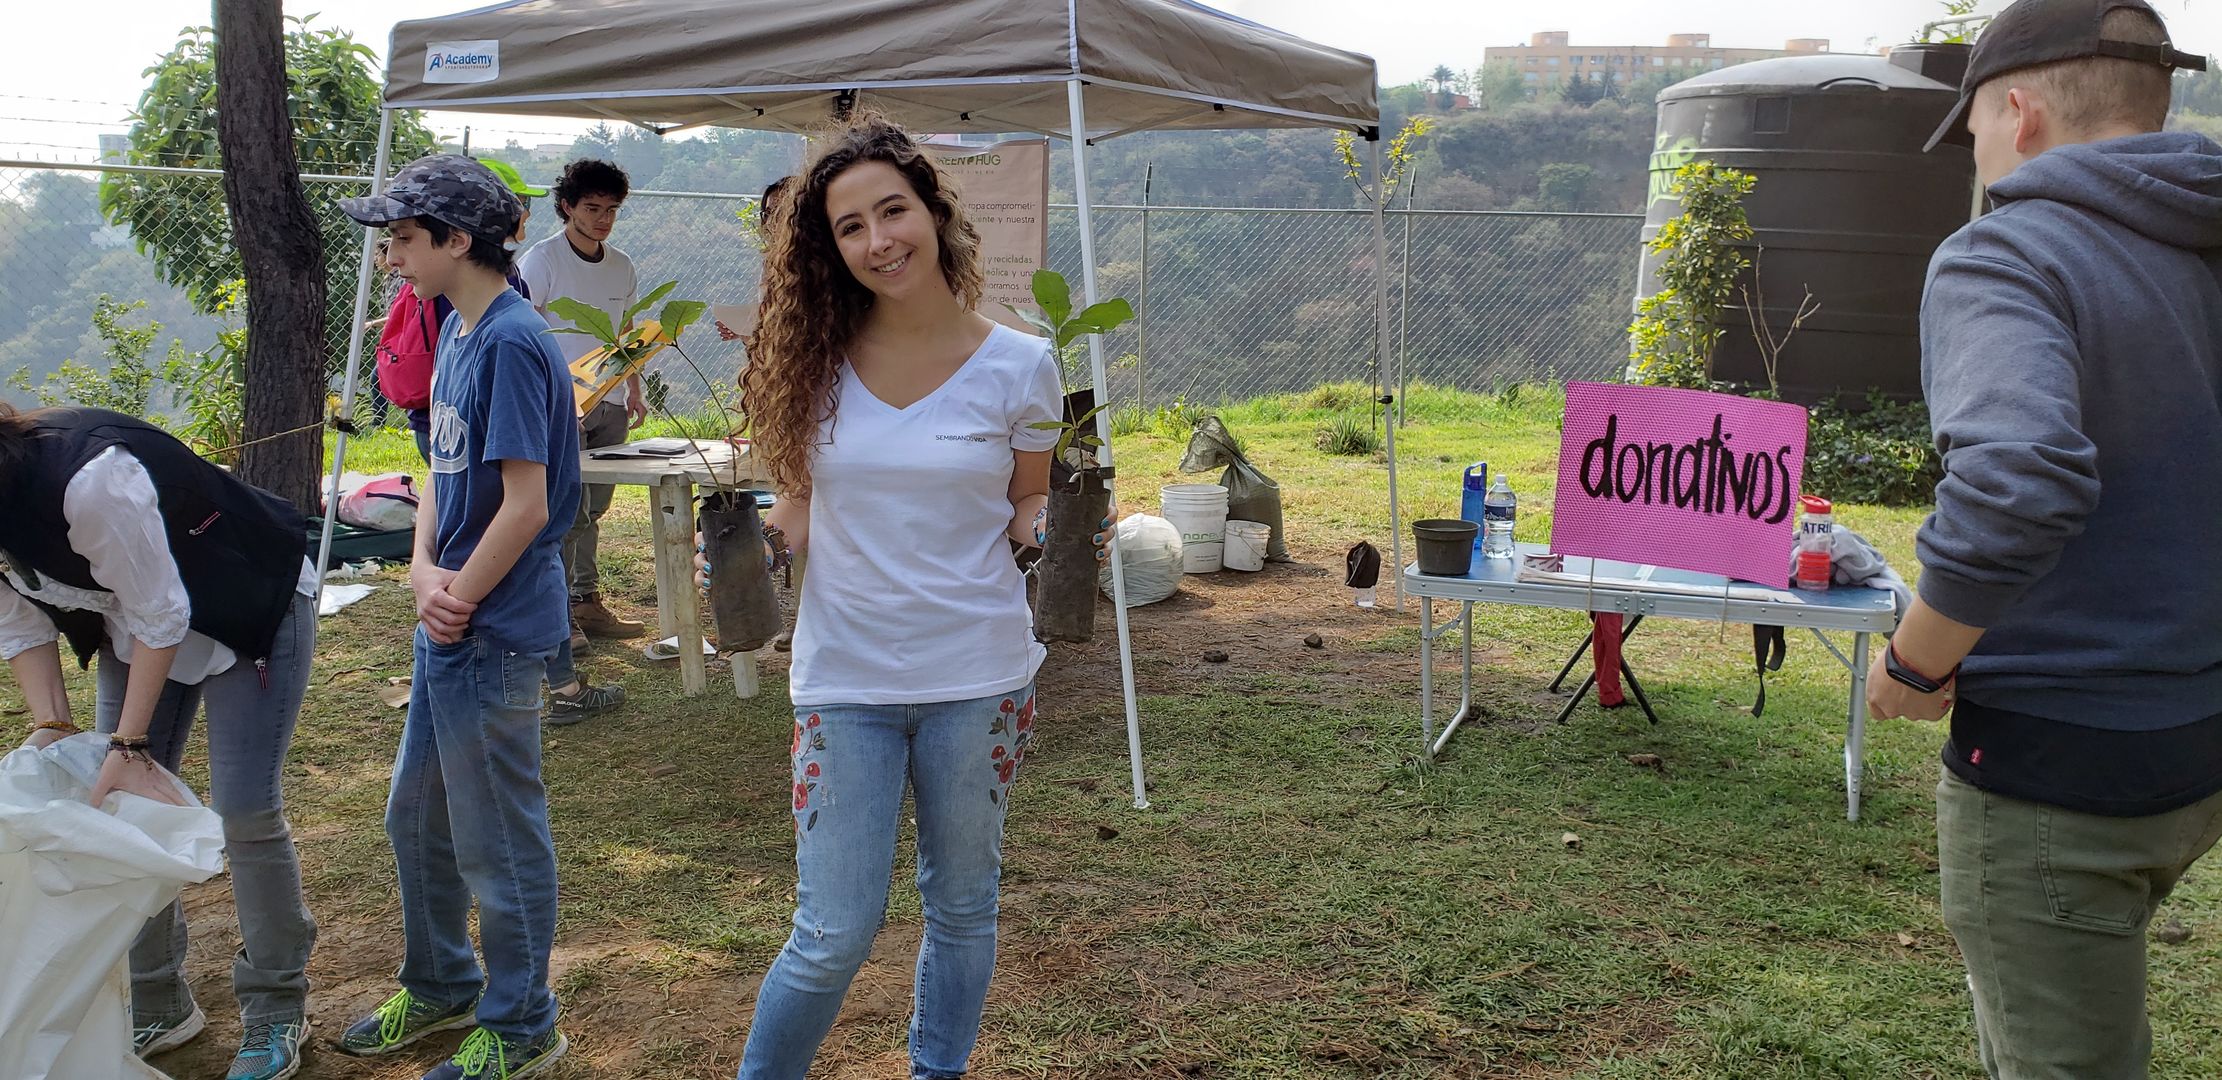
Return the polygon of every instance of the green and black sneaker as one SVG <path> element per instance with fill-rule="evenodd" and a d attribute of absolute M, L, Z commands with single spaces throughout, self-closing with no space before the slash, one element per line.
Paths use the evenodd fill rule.
<path fill-rule="evenodd" d="M 450 1006 L 441 1006 L 418 999 L 405 988 L 389 997 L 370 1014 L 349 1025 L 335 1047 L 344 1053 L 357 1056 L 374 1056 L 395 1052 L 428 1035 L 469 1026 L 473 1023 L 478 997 Z"/>
<path fill-rule="evenodd" d="M 515 1080 L 537 1074 L 552 1066 L 567 1051 L 567 1040 L 559 1031 L 552 1029 L 537 1038 L 517 1040 L 502 1037 L 483 1027 L 475 1030 L 466 1038 L 452 1058 L 423 1075 L 422 1080 Z"/>

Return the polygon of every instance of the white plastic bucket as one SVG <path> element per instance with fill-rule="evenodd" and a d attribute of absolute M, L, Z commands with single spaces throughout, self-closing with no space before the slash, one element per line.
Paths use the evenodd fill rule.
<path fill-rule="evenodd" d="M 1177 484 L 1161 488 L 1161 515 L 1180 531 L 1182 537 L 1183 573 L 1215 573 L 1222 568 L 1226 520 L 1228 511 L 1228 491 L 1224 486 L 1215 484 Z"/>
<path fill-rule="evenodd" d="M 1224 527 L 1223 565 L 1226 569 L 1250 572 L 1262 570 L 1272 528 L 1266 523 L 1236 520 L 1227 520 Z"/>

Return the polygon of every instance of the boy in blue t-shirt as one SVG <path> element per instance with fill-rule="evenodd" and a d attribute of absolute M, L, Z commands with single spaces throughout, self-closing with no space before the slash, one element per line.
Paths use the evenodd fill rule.
<path fill-rule="evenodd" d="M 385 825 L 396 854 L 405 938 L 400 991 L 345 1031 L 338 1048 L 357 1055 L 389 1054 L 435 1031 L 478 1025 L 451 1059 L 426 1072 L 424 1080 L 512 1080 L 545 1070 L 566 1051 L 547 974 L 556 920 L 556 867 L 540 764 L 542 688 L 548 661 L 569 636 L 569 597 L 558 550 L 579 498 L 578 435 L 567 369 L 537 313 L 507 286 L 522 204 L 491 171 L 463 156 L 431 155 L 407 165 L 382 194 L 342 201 L 356 221 L 390 229 L 388 263 L 423 296 L 444 298 L 454 308 L 440 329 L 431 404 L 430 514 L 419 514 L 411 578 L 417 601 L 414 689 L 393 774 Z M 484 971 L 474 955 L 467 920 L 474 897 L 479 907 Z"/>

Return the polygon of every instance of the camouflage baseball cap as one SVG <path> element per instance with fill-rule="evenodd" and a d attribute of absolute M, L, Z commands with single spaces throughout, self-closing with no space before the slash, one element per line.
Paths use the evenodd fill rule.
<path fill-rule="evenodd" d="M 498 176 L 481 163 L 460 155 L 433 154 L 417 159 L 403 168 L 383 191 L 375 195 L 340 200 L 341 209 L 359 223 L 375 227 L 418 217 L 430 217 L 479 238 L 508 248 L 523 213 L 523 203 Z"/>

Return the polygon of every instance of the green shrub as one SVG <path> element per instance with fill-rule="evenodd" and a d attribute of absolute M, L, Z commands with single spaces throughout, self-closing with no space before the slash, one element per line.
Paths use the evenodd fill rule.
<path fill-rule="evenodd" d="M 1371 400 L 1372 390 L 1363 383 L 1326 383 L 1316 387 L 1302 395 L 1298 406 L 1301 410 L 1332 413 L 1338 413 Z"/>
<path fill-rule="evenodd" d="M 1803 490 L 1837 501 L 1892 506 L 1923 505 L 1933 500 L 1935 487 L 1942 477 L 1942 463 L 1936 452 L 1925 405 L 1919 402 L 1895 402 L 1871 391 L 1867 410 L 1856 412 L 1829 405 L 1812 408 Z"/>
<path fill-rule="evenodd" d="M 1345 414 L 1332 419 L 1320 429 L 1316 437 L 1317 447 L 1329 454 L 1339 456 L 1367 456 L 1380 452 L 1383 445 L 1382 435 L 1370 422 L 1358 416 Z"/>

